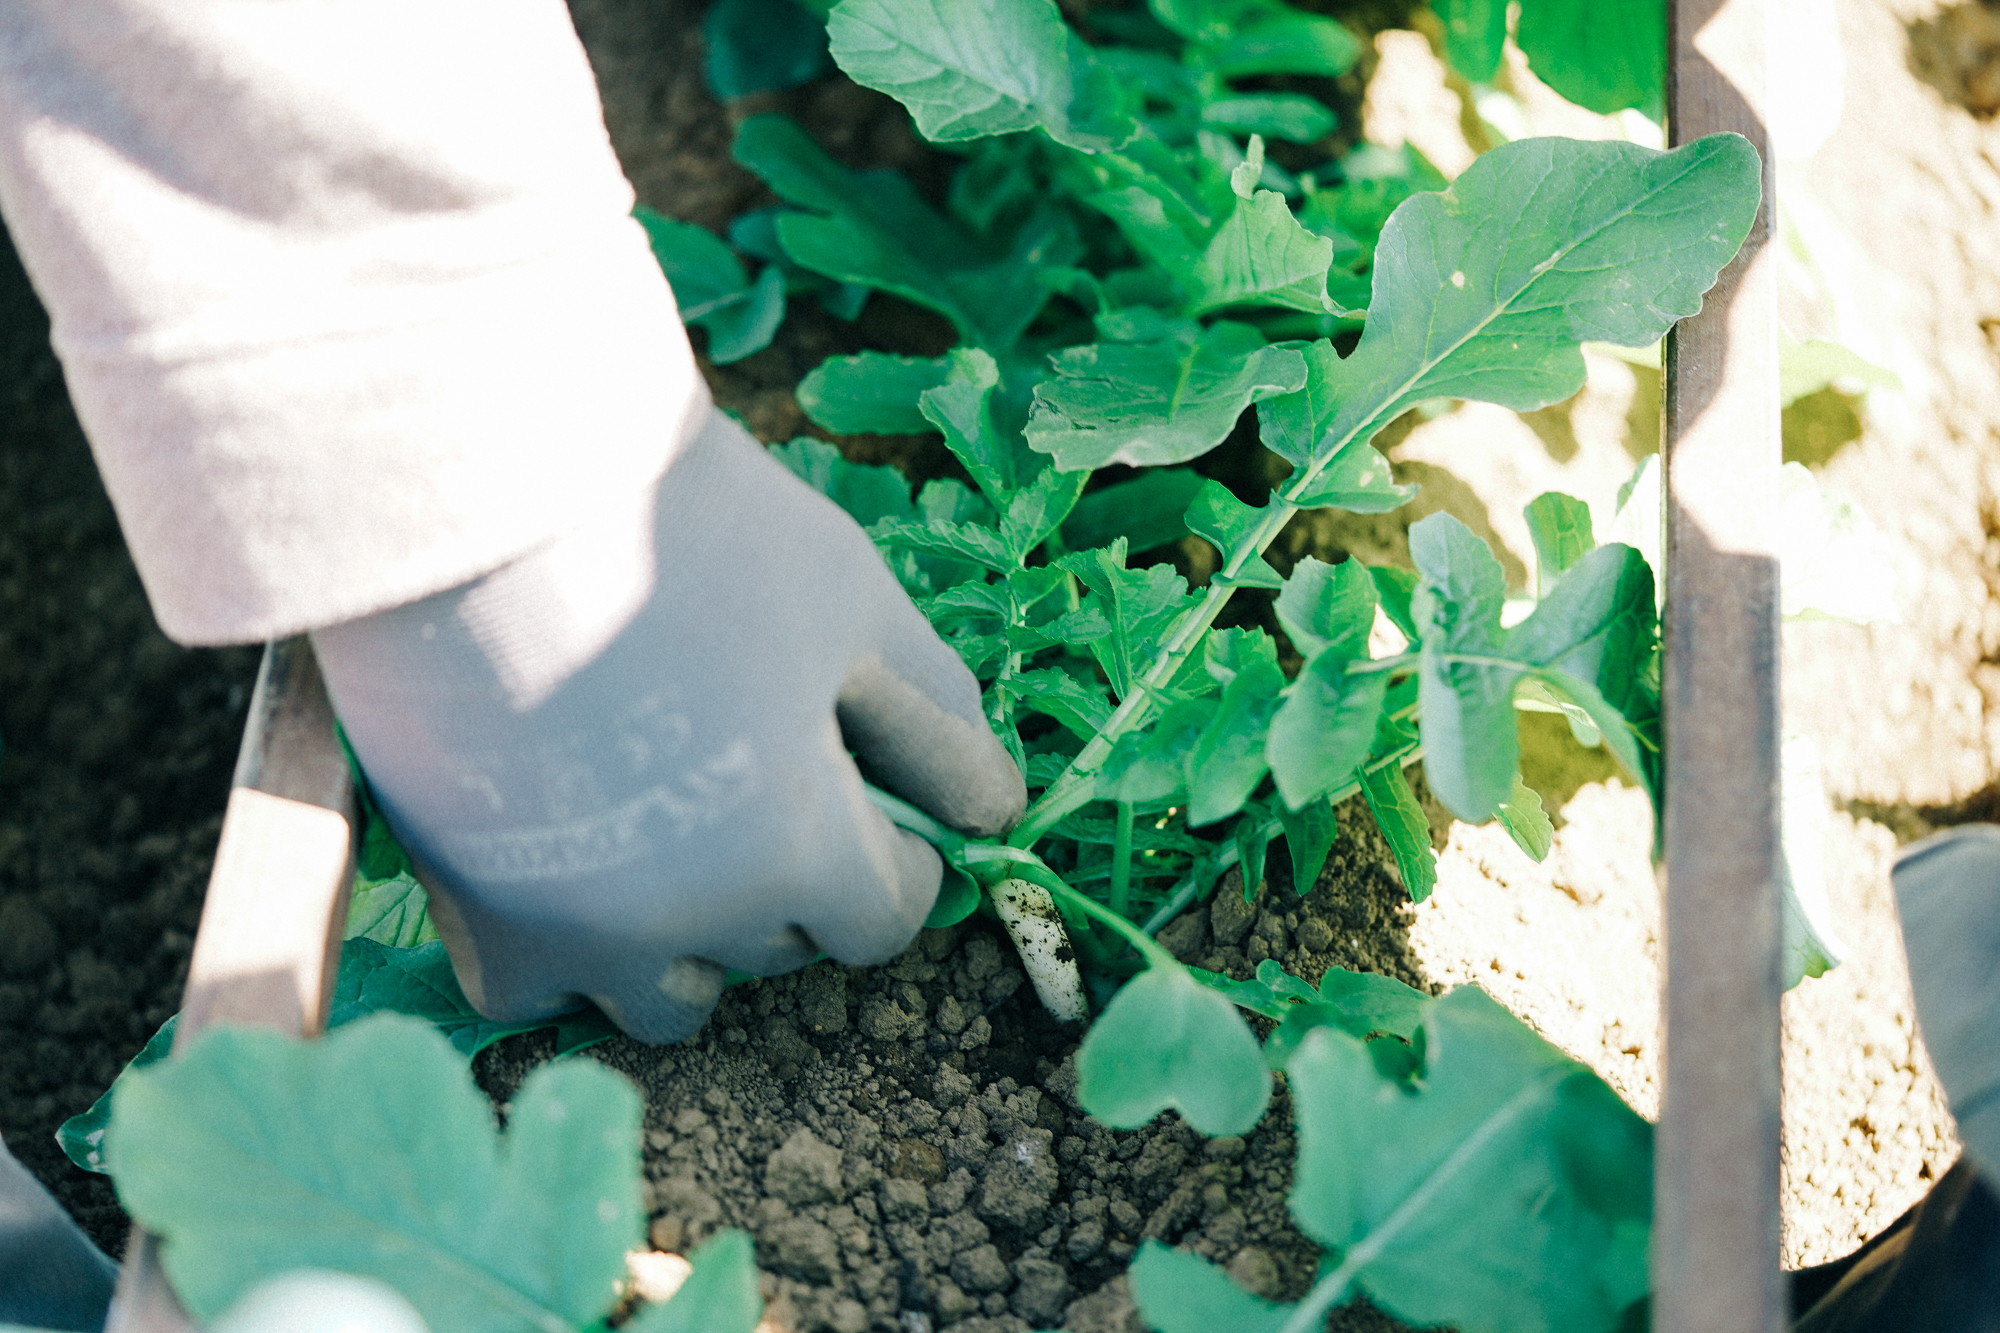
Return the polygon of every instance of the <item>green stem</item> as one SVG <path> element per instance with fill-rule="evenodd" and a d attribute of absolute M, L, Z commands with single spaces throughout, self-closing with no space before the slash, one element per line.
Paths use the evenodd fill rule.
<path fill-rule="evenodd" d="M 1318 1333 L 1324 1327 L 1327 1317 L 1346 1295 L 1358 1272 L 1359 1264 L 1352 1256 L 1318 1281 L 1276 1333 Z"/>
<path fill-rule="evenodd" d="M 1155 696 L 1178 671 L 1234 593 L 1236 579 L 1254 558 L 1260 557 L 1301 507 L 1295 501 L 1308 493 L 1321 470 L 1355 440 L 1373 434 L 1376 413 L 1365 418 L 1296 471 L 1275 494 L 1255 529 L 1211 580 L 1201 601 L 1182 615 L 1148 667 L 1099 731 L 1031 806 L 1008 840 L 1016 847 L 1030 847 L 1058 821 L 1093 798 L 1096 773 L 1121 737 L 1146 723 L 1155 705 Z"/>
<path fill-rule="evenodd" d="M 1116 802 L 1116 818 L 1109 887 L 1109 904 L 1112 910 L 1122 917 L 1129 917 L 1129 892 L 1131 869 L 1134 810 L 1132 802 Z"/>

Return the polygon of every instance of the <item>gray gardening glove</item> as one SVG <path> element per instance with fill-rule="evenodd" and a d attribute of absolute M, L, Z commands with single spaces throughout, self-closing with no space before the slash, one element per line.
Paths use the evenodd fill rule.
<path fill-rule="evenodd" d="M 881 963 L 903 950 L 924 920 L 940 884 L 941 864 L 930 846 L 891 825 L 864 797 L 862 774 L 965 832 L 997 834 L 1021 815 L 1024 780 L 981 716 L 976 681 L 911 604 L 865 535 L 844 513 L 791 475 L 733 422 L 715 412 L 653 490 L 589 528 L 462 587 L 313 635 L 330 694 L 374 794 L 431 891 L 431 910 L 469 1000 L 497 1021 L 537 1020 L 593 999 L 631 1036 L 663 1043 L 693 1035 L 718 999 L 725 967 L 768 976 L 800 967 L 822 951 L 847 964 Z"/>
<path fill-rule="evenodd" d="M 1965 1152 L 1989 1183 L 2000 1185 L 2000 827 L 1970 824 L 1937 834 L 1904 850 L 1892 874 L 1922 1036 L 1949 1099 Z"/>
<path fill-rule="evenodd" d="M 31 1173 L 0 1142 L 0 1323 L 94 1333 L 104 1324 L 116 1277 L 116 1267 L 84 1234 Z"/>

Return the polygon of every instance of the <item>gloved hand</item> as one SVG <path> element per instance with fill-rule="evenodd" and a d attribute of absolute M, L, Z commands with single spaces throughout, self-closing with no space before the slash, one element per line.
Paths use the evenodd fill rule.
<path fill-rule="evenodd" d="M 866 799 L 851 749 L 869 778 L 967 833 L 997 834 L 1021 815 L 1024 779 L 981 717 L 976 681 L 909 601 L 864 533 L 841 511 L 793 477 L 730 419 L 714 412 L 653 489 L 598 523 L 461 588 L 313 634 L 329 692 L 375 796 L 431 893 L 431 911 L 468 999 L 497 1021 L 536 1020 L 593 999 L 631 1036 L 657 1043 L 695 1033 L 719 997 L 725 967 L 766 976 L 800 967 L 821 951 L 851 965 L 884 962 L 903 949 L 926 918 L 942 868 L 930 846 L 891 825 Z"/>

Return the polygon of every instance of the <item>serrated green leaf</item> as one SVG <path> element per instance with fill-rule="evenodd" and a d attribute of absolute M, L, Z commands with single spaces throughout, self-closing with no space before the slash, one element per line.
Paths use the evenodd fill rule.
<path fill-rule="evenodd" d="M 1217 548 L 1223 566 L 1210 581 L 1225 586 L 1245 586 L 1272 589 L 1281 587 L 1284 581 L 1255 548 L 1255 539 L 1262 521 L 1268 516 L 1268 507 L 1252 506 L 1238 499 L 1218 481 L 1205 481 L 1186 510 L 1185 521 L 1188 529 Z M 1227 573 L 1234 566 L 1238 573 Z"/>
<path fill-rule="evenodd" d="M 346 1026 L 377 1012 L 393 1012 L 420 1018 L 433 1025 L 466 1061 L 503 1037 L 551 1026 L 552 1019 L 525 1023 L 502 1023 L 487 1019 L 473 1008 L 460 989 L 443 943 L 437 940 L 417 948 L 391 948 L 363 938 L 344 943 L 328 1018 L 329 1029 Z"/>
<path fill-rule="evenodd" d="M 1655 3 L 1602 4 L 1589 0 L 1524 0 L 1517 26 L 1516 41 L 1537 76 L 1568 101 L 1604 115 L 1634 107 L 1657 121 L 1663 117 L 1667 42 L 1666 5 Z"/>
<path fill-rule="evenodd" d="M 915 514 L 908 480 L 893 467 L 848 463 L 833 445 L 808 437 L 801 437 L 787 443 L 771 446 L 769 452 L 802 480 L 827 497 L 864 527 L 886 518 L 907 518 Z"/>
<path fill-rule="evenodd" d="M 1168 566 L 1151 566 L 1136 570 L 1124 568 L 1125 548 L 1119 541 L 1110 548 L 1078 553 L 1060 559 L 1060 567 L 1074 574 L 1092 593 L 1092 602 L 1110 625 L 1112 632 L 1092 642 L 1092 653 L 1104 670 L 1114 695 L 1121 701 L 1128 696 L 1139 673 L 1143 671 L 1163 636 L 1194 601 L 1184 580 Z"/>
<path fill-rule="evenodd" d="M 1050 467 L 1044 469 L 1030 482 L 1015 492 L 1001 515 L 1001 537 L 1023 560 L 1060 526 L 1077 502 L 1089 477 L 1089 472 L 1064 472 Z"/>
<path fill-rule="evenodd" d="M 1562 575 L 1596 545 L 1589 506 L 1581 501 L 1558 492 L 1546 492 L 1529 503 L 1523 513 L 1537 554 L 1537 589 L 1545 597 Z"/>
<path fill-rule="evenodd" d="M 1250 627 L 1232 627 L 1209 632 L 1202 644 L 1201 660 L 1205 672 L 1219 684 L 1226 685 L 1247 668 L 1278 668 L 1277 642 L 1263 630 Z"/>
<path fill-rule="evenodd" d="M 764 1307 L 751 1237 L 740 1230 L 724 1228 L 688 1255 L 692 1271 L 666 1304 L 642 1304 L 622 1327 L 634 1333 L 753 1333 L 762 1318 Z"/>
<path fill-rule="evenodd" d="M 1517 772 L 1509 797 L 1496 808 L 1496 817 L 1515 844 L 1532 860 L 1539 863 L 1545 860 L 1552 848 L 1555 830 L 1544 809 L 1540 794 L 1526 785 Z"/>
<path fill-rule="evenodd" d="M 1346 448 L 1321 470 L 1305 490 L 1292 498 L 1292 503 L 1302 509 L 1330 508 L 1369 514 L 1390 512 L 1407 504 L 1418 493 L 1415 484 L 1396 484 L 1389 461 L 1371 445 L 1362 444 Z"/>
<path fill-rule="evenodd" d="M 1028 220 L 1005 245 L 975 235 L 934 210 L 902 175 L 891 171 L 854 172 L 832 160 L 796 124 L 781 116 L 760 114 L 742 123 L 733 152 L 738 161 L 761 177 L 781 198 L 808 211 L 780 216 L 776 230 L 787 253 L 800 265 L 832 278 L 885 290 L 945 315 L 967 341 L 997 352 L 1012 347 L 1050 295 L 1037 276 L 1042 270 L 1068 267 L 1082 254 L 1068 221 L 1052 211 Z"/>
<path fill-rule="evenodd" d="M 1309 661 L 1330 650 L 1345 658 L 1364 658 L 1379 598 L 1368 568 L 1351 559 L 1335 566 L 1306 555 L 1294 567 L 1274 603 L 1277 619 L 1303 658 Z"/>
<path fill-rule="evenodd" d="M 421 1020 L 380 1014 L 306 1044 L 251 1027 L 212 1029 L 180 1057 L 137 1072 L 118 1096 L 106 1142 L 122 1201 L 161 1241 L 160 1258 L 178 1294 L 198 1320 L 211 1320 L 254 1282 L 310 1264 L 382 1279 L 409 1299 L 435 1333 L 565 1333 L 607 1313 L 626 1252 L 641 1236 L 638 1093 L 625 1080 L 590 1062 L 563 1062 L 536 1070 L 513 1099 L 505 1144 L 493 1132 L 491 1107 L 458 1054 Z"/>
<path fill-rule="evenodd" d="M 1203 331 L 1190 323 L 1176 328 L 1171 335 L 1146 343 L 1098 343 L 1066 349 L 1052 358 L 1057 378 L 1039 383 L 1025 436 L 1035 450 L 1053 455 L 1064 470 L 1095 468 L 1116 462 L 1137 466 L 1182 463 L 1209 451 L 1229 434 L 1244 409 L 1261 398 L 1298 389 L 1306 376 L 1299 352 L 1266 344 L 1261 334 L 1247 325 L 1222 321 Z"/>
<path fill-rule="evenodd" d="M 1099 690 L 1064 672 L 1052 669 L 1037 669 L 1018 674 L 1010 686 L 1023 703 L 1053 718 L 1084 741 L 1092 740 L 1109 719 L 1111 708 Z"/>
<path fill-rule="evenodd" d="M 1189 468 L 1161 468 L 1144 470 L 1137 478 L 1084 494 L 1061 527 L 1063 542 L 1074 551 L 1110 545 L 1115 539 L 1126 539 L 1129 551 L 1141 552 L 1179 539 L 1188 532 L 1184 514 L 1204 480 Z"/>
<path fill-rule="evenodd" d="M 880 546 L 898 550 L 907 550 L 935 557 L 968 561 L 1003 574 L 1016 567 L 1020 561 L 994 530 L 977 524 L 942 521 L 918 522 L 885 517 L 868 529 L 870 537 Z"/>
<path fill-rule="evenodd" d="M 1520 751 L 1511 695 L 1522 669 L 1502 659 L 1500 616 L 1506 593 L 1503 570 L 1487 545 L 1454 517 L 1440 512 L 1417 522 L 1409 530 L 1411 553 L 1421 579 L 1411 607 L 1421 638 L 1420 699 L 1426 775 L 1440 800 L 1458 819 L 1484 824 L 1509 794 Z"/>
<path fill-rule="evenodd" d="M 1200 263 L 1182 275 L 1190 290 L 1190 313 L 1203 314 L 1238 305 L 1266 305 L 1318 314 L 1350 314 L 1328 296 L 1327 275 L 1333 259 L 1333 242 L 1302 227 L 1279 192 L 1259 189 L 1251 198 L 1242 199 L 1203 250 Z"/>
<path fill-rule="evenodd" d="M 949 371 L 943 383 L 920 393 L 919 408 L 926 421 L 943 433 L 944 440 L 991 504 L 1004 514 L 1015 495 L 1046 467 L 1046 460 L 1026 448 L 1018 433 L 997 426 L 992 411 L 992 400 L 999 385 L 998 366 L 989 354 L 978 348 L 960 348 L 945 356 Z"/>
<path fill-rule="evenodd" d="M 1371 435 L 1407 407 L 1438 396 L 1477 399 L 1524 411 L 1572 396 L 1584 383 L 1583 341 L 1643 346 L 1658 340 L 1676 319 L 1698 310 L 1703 294 L 1746 237 L 1762 193 L 1757 155 L 1741 137 L 1715 134 L 1665 154 L 1623 142 L 1532 139 L 1505 144 L 1481 156 L 1442 194 L 1417 194 L 1399 206 L 1381 233 L 1366 329 L 1351 356 L 1313 361 L 1305 428 L 1287 435 L 1315 440 L 1309 457 L 1324 457 Z"/>
<path fill-rule="evenodd" d="M 1132 139 L 1138 128 L 1113 83 L 1096 69 L 1089 48 L 1071 34 L 1053 0 L 964 0 L 948 5 L 932 0 L 842 0 L 829 15 L 828 32 L 834 59 L 855 82 L 893 96 L 910 110 L 919 132 L 933 142 L 957 142 L 1041 128 L 1058 142 L 1088 153 L 1116 149 Z"/>
<path fill-rule="evenodd" d="M 800 381 L 795 394 L 802 410 L 816 425 L 843 434 L 918 434 L 937 429 L 918 406 L 923 393 L 947 382 L 956 364 L 951 357 L 915 358 L 865 351 L 855 355 L 829 357 Z"/>
<path fill-rule="evenodd" d="M 1424 902 L 1437 882 L 1436 854 L 1431 844 L 1429 823 L 1400 765 L 1391 764 L 1378 769 L 1363 769 L 1360 776 L 1362 793 L 1395 858 L 1402 881 L 1413 902 Z"/>
<path fill-rule="evenodd" d="M 1333 1026 L 1357 1038 L 1386 1037 L 1404 1044 L 1410 1052 L 1411 1073 L 1420 1073 L 1425 1040 L 1420 1024 L 1432 1003 L 1432 997 L 1392 978 L 1376 974 L 1329 967 L 1315 993 L 1278 1016 L 1282 1021 L 1265 1041 L 1266 1061 L 1275 1070 L 1284 1070 L 1306 1035 L 1318 1027 Z"/>
<path fill-rule="evenodd" d="M 1188 759 L 1219 705 L 1212 697 L 1182 701 L 1167 708 L 1149 729 L 1121 737 L 1099 772 L 1097 794 L 1100 799 L 1143 805 L 1171 800 L 1187 786 Z"/>
<path fill-rule="evenodd" d="M 1264 959 L 1258 963 L 1252 980 L 1242 981 L 1194 967 L 1186 969 L 1196 982 L 1224 996 L 1239 1007 L 1268 1018 L 1281 1019 L 1301 1004 L 1317 1002 L 1321 996 L 1310 984 L 1289 973 L 1274 959 Z"/>
<path fill-rule="evenodd" d="M 1255 1038 L 1228 1000 L 1199 985 L 1179 966 L 1155 965 L 1125 984 L 1086 1034 L 1077 1056 L 1078 1096 L 1086 1112 L 1115 1129 L 1133 1129 L 1149 1122 L 1162 1111 L 1175 1108 L 1199 1132 L 1212 1136 L 1242 1134 L 1258 1123 L 1270 1097 L 1270 1077 Z"/>
<path fill-rule="evenodd" d="M 1322 800 L 1312 800 L 1295 810 L 1280 801 L 1277 812 L 1282 824 L 1292 867 L 1293 891 L 1302 898 L 1312 892 L 1338 836 L 1338 822 L 1331 804 Z"/>
<path fill-rule="evenodd" d="M 1223 1271 L 1194 1254 L 1169 1248 L 1154 1239 L 1145 1240 L 1127 1271 L 1133 1299 L 1148 1327 L 1163 1333 L 1279 1333 L 1296 1307 L 1268 1302 L 1240 1288 Z"/>
<path fill-rule="evenodd" d="M 1187 822 L 1197 827 L 1226 818 L 1241 809 L 1268 770 L 1265 747 L 1271 720 L 1286 682 L 1276 664 L 1253 658 L 1242 662 L 1223 690 L 1218 707 L 1189 757 L 1190 799 Z M 1246 889 L 1251 885 L 1246 868 Z"/>
<path fill-rule="evenodd" d="M 1285 805 L 1300 808 L 1349 780 L 1369 756 L 1389 679 L 1387 672 L 1348 673 L 1348 659 L 1330 650 L 1311 661 L 1287 690 L 1271 721 L 1265 755 Z"/>
<path fill-rule="evenodd" d="M 1366 1044 L 1330 1026 L 1310 1032 L 1286 1064 L 1300 1142 L 1291 1209 L 1303 1230 L 1344 1258 L 1343 1272 L 1378 1306 L 1412 1325 L 1450 1324 L 1471 1333 L 1526 1329 L 1607 1329 L 1647 1290 L 1646 1244 L 1651 1208 L 1651 1128 L 1585 1067 L 1561 1053 L 1475 987 L 1465 986 L 1430 1004 L 1423 1017 L 1425 1072 L 1421 1087 L 1406 1088 L 1381 1077 Z"/>
<path fill-rule="evenodd" d="M 821 17 L 794 0 L 715 0 L 702 19 L 706 47 L 705 70 L 709 88 L 718 99 L 731 100 L 766 91 L 783 91 L 811 81 L 829 69 L 826 25 Z"/>
<path fill-rule="evenodd" d="M 429 916 L 427 893 L 407 867 L 387 878 L 370 879 L 358 868 L 350 899 L 349 911 L 343 939 L 366 938 L 393 948 L 415 948 L 438 938 Z M 387 830 L 378 815 L 370 824 L 371 833 L 377 827 Z"/>

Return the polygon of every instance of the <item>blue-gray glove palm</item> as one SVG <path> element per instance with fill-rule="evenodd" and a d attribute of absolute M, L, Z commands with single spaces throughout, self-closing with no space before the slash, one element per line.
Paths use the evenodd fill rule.
<path fill-rule="evenodd" d="M 864 797 L 861 772 L 964 832 L 997 834 L 1019 817 L 1026 798 L 1021 774 L 981 717 L 976 680 L 930 629 L 859 528 L 717 412 L 635 507 L 460 588 L 313 635 L 330 694 L 375 795 L 431 892 L 431 910 L 467 996 L 489 1018 L 524 1022 L 595 1000 L 631 1036 L 661 1043 L 696 1032 L 717 1000 L 725 967 L 766 976 L 797 968 L 821 951 L 853 965 L 893 958 L 919 929 L 937 893 L 942 867 L 931 847 L 890 824 Z"/>

